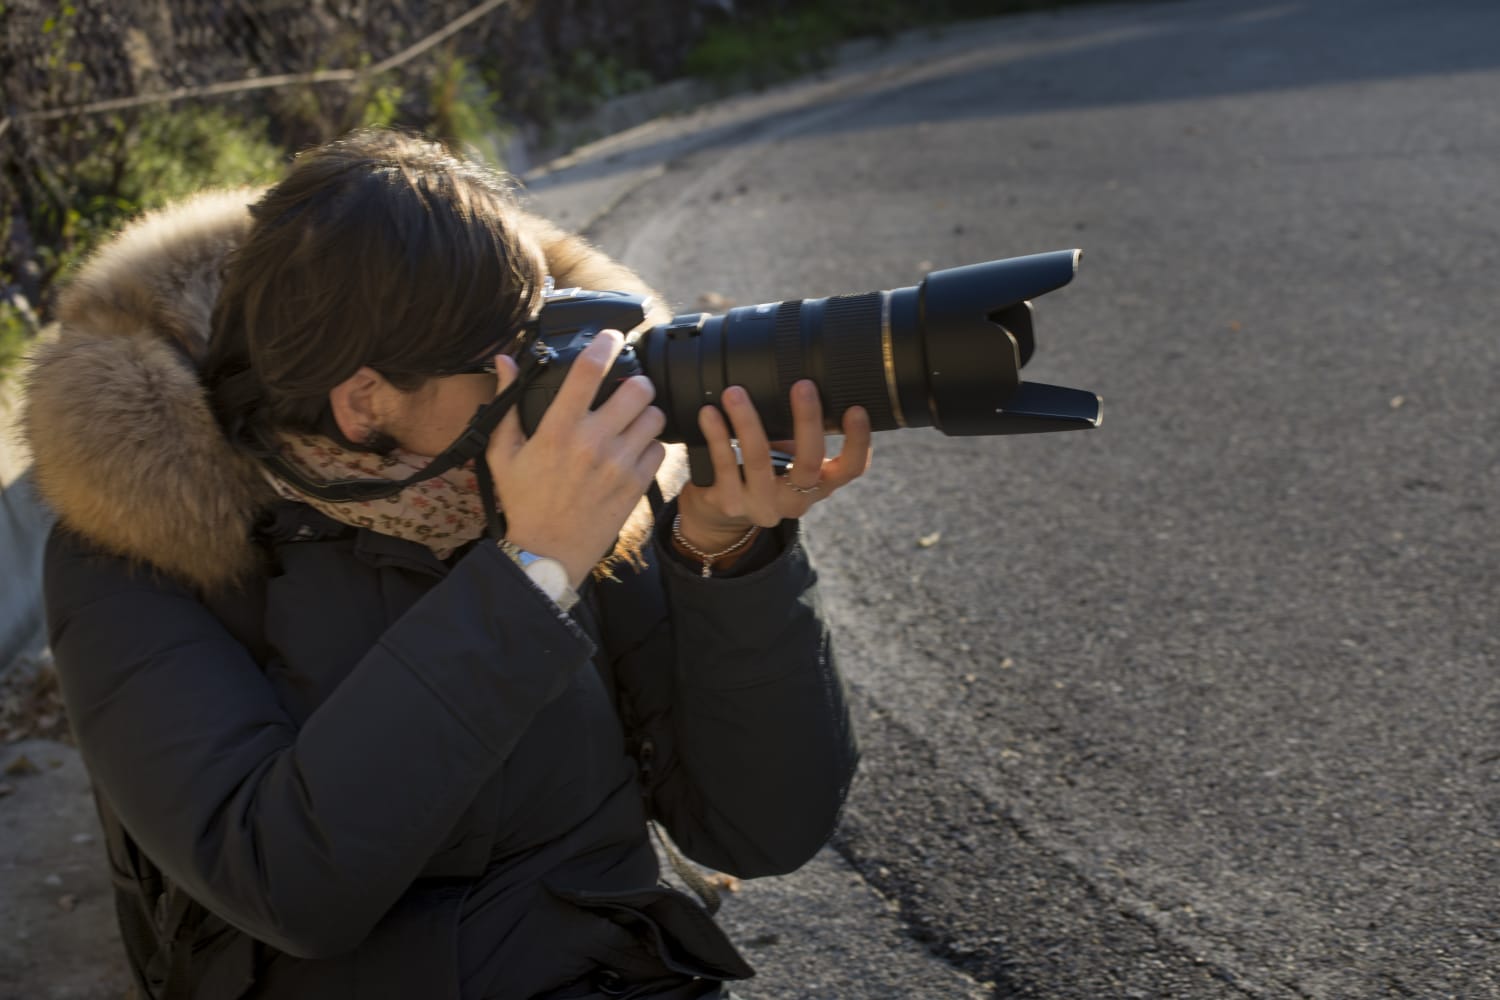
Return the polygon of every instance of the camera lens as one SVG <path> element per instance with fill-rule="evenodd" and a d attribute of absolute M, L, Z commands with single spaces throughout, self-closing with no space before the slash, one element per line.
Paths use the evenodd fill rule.
<path fill-rule="evenodd" d="M 658 387 L 658 403 L 669 416 L 663 439 L 698 444 L 697 411 L 706 403 L 718 404 L 726 387 L 740 385 L 748 392 L 772 440 L 794 436 L 788 393 L 795 382 L 808 377 L 818 384 L 830 430 L 847 407 L 862 404 L 870 413 L 874 430 L 886 430 L 901 426 L 888 387 L 882 351 L 882 311 L 892 293 L 881 292 L 821 299 L 793 300 L 732 309 L 721 315 L 688 315 L 651 330 L 634 345 L 642 368 Z"/>
<path fill-rule="evenodd" d="M 1065 285 L 1075 274 L 1078 251 L 1068 250 L 936 271 L 916 286 L 862 294 L 775 302 L 732 309 L 721 315 L 689 314 L 646 332 L 634 345 L 641 369 L 652 378 L 668 420 L 663 440 L 700 444 L 696 413 L 704 403 L 718 404 L 725 388 L 738 384 L 748 391 L 772 440 L 794 436 L 788 391 L 794 382 L 808 377 L 818 384 L 829 431 L 838 429 L 843 413 L 854 404 L 866 408 L 874 431 L 930 426 L 952 435 L 1007 433 L 1015 398 L 1021 387 L 1019 371 L 1032 352 L 1031 310 L 1025 299 Z M 1097 424 L 1097 397 L 1083 392 L 1062 420 L 1074 415 Z"/>

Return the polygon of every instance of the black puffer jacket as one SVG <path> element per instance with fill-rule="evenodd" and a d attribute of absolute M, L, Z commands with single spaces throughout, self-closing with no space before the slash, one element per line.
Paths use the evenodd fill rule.
<path fill-rule="evenodd" d="M 191 399 L 172 400 L 173 385 L 194 386 L 180 349 L 151 352 L 149 332 L 170 323 L 145 314 L 125 333 L 88 320 L 118 308 L 119 294 L 93 313 L 75 303 L 62 340 L 33 370 L 30 426 L 40 482 L 61 515 L 46 558 L 46 596 L 53 648 L 74 727 L 108 824 L 117 823 L 140 852 L 111 858 L 126 886 L 137 861 L 162 871 L 179 891 L 162 897 L 163 923 L 184 928 L 176 955 L 199 997 L 443 997 L 714 996 L 719 982 L 751 973 L 706 913 L 683 894 L 661 887 L 645 821 L 657 817 L 690 858 L 744 877 L 786 872 L 806 862 L 829 835 L 856 761 L 846 708 L 795 523 L 767 534 L 752 571 L 733 579 L 702 579 L 653 536 L 644 570 L 618 569 L 620 580 L 589 584 L 574 614 L 562 615 L 492 543 L 481 541 L 446 565 L 420 545 L 337 524 L 299 505 L 243 501 L 236 510 L 255 516 L 261 572 L 237 573 L 233 585 L 191 571 L 193 553 L 154 559 L 150 541 L 181 532 L 211 548 L 201 479 L 214 474 L 180 453 L 197 420 Z M 109 380 L 131 365 L 150 375 L 157 408 L 131 426 L 120 413 L 62 414 L 58 400 L 113 350 Z M 79 296 L 135 273 L 107 255 Z M 147 263 L 213 260 L 172 240 Z M 157 282 L 178 296 L 192 276 Z M 202 919 L 175 921 L 189 898 Z M 231 202 L 226 246 L 241 223 Z M 168 978 L 166 966 L 142 970 L 148 981 Z M 166 437 L 152 421 L 182 423 Z M 78 484 L 90 467 L 104 483 Z M 239 475 L 227 457 L 221 479 Z"/>

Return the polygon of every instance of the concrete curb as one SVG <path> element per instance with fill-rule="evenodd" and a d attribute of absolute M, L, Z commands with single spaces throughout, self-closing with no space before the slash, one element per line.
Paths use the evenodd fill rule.
<path fill-rule="evenodd" d="M 45 643 L 45 627 L 40 585 L 43 549 L 52 518 L 37 496 L 29 471 L 0 492 L 0 566 L 4 567 L 4 585 L 0 592 L 0 676 L 5 675 L 14 663 L 38 653 Z"/>
<path fill-rule="evenodd" d="M 17 382 L 10 380 L 0 385 L 0 569 L 0 648 L 0 677 L 6 674 L 15 663 L 37 654 L 46 642 L 40 583 L 43 546 L 53 518 L 36 493 L 30 470 L 29 456 L 21 441 L 17 424 L 19 413 Z"/>

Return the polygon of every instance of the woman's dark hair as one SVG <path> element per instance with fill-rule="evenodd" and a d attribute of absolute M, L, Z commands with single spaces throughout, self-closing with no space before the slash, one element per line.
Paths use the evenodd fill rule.
<path fill-rule="evenodd" d="M 217 416 L 234 442 L 255 451 L 272 430 L 327 431 L 328 392 L 364 365 L 377 370 L 401 390 L 414 390 L 433 373 L 457 367 L 495 350 L 526 322 L 539 298 L 545 266 L 539 250 L 519 238 L 514 197 L 502 175 L 458 158 L 435 142 L 390 130 L 363 130 L 298 155 L 287 176 L 252 207 L 252 232 L 230 259 L 215 310 L 203 377 Z"/>

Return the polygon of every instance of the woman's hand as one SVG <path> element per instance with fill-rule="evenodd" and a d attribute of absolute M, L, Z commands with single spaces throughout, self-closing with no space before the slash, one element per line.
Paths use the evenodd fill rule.
<path fill-rule="evenodd" d="M 647 490 L 665 456 L 664 446 L 655 439 L 665 426 L 664 412 L 651 404 L 656 390 L 644 375 L 627 378 L 596 411 L 590 409 L 601 384 L 625 342 L 619 331 L 601 331 L 573 362 L 557 394 L 530 439 L 522 431 L 518 406 L 510 410 L 492 435 L 486 454 L 510 541 L 528 551 L 559 560 L 568 571 L 571 586 L 577 589 L 598 561 L 605 556 L 628 516 Z M 516 361 L 503 355 L 496 357 L 498 387 L 502 389 L 517 377 Z"/>
<path fill-rule="evenodd" d="M 681 532 L 693 546 L 712 554 L 736 543 L 751 526 L 772 527 L 784 519 L 802 517 L 806 511 L 864 473 L 871 459 L 871 431 L 868 415 L 862 407 L 851 407 L 843 416 L 844 445 L 839 457 L 827 460 L 822 406 L 814 381 L 802 380 L 793 385 L 790 395 L 795 439 L 791 442 L 769 442 L 747 391 L 737 386 L 725 390 L 721 399 L 729 424 L 716 406 L 704 406 L 699 413 L 699 425 L 708 445 L 716 478 L 713 487 L 685 486 L 680 497 Z M 773 446 L 794 452 L 793 464 L 785 476 L 775 474 L 771 454 Z M 737 460 L 730 438 L 737 438 L 743 465 Z"/>

